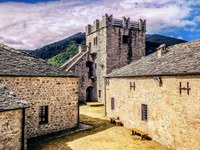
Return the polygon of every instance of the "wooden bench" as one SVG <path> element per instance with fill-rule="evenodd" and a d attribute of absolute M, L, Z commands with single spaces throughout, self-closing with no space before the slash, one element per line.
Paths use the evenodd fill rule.
<path fill-rule="evenodd" d="M 116 126 L 121 126 L 122 122 L 118 119 L 113 117 L 110 118 L 111 122 L 112 123 L 116 123 Z"/>
<path fill-rule="evenodd" d="M 146 138 L 148 134 L 142 131 L 135 128 L 132 128 L 132 135 L 135 135 L 136 133 L 141 135 L 141 140 L 143 140 L 143 138 Z"/>

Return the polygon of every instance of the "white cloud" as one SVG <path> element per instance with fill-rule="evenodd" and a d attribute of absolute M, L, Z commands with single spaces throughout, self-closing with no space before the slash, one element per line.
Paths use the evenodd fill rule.
<path fill-rule="evenodd" d="M 195 22 L 200 22 L 200 14 L 199 16 L 195 16 L 193 20 Z"/>
<path fill-rule="evenodd" d="M 33 4 L 21 3 L 0 3 L 0 34 L 1 36 L 0 41 L 13 47 L 19 49 L 34 49 L 55 41 L 65 38 L 77 32 L 84 31 L 85 27 L 88 23 L 92 23 L 94 19 L 101 19 L 101 16 L 106 13 L 115 15 L 113 17 L 119 18 L 122 16 L 126 16 L 131 17 L 132 20 L 136 20 L 139 18 L 147 19 L 147 29 L 149 33 L 158 32 L 163 29 L 169 27 L 179 27 L 194 26 L 196 25 L 195 20 L 189 20 L 185 19 L 190 15 L 191 10 L 190 6 L 182 0 L 178 0 L 175 2 L 172 0 L 140 0 L 118 0 L 114 1 L 108 0 L 101 0 L 101 2 L 93 1 L 86 1 L 88 0 L 81 1 L 64 0 L 60 1 L 57 1 L 45 3 L 37 3 Z"/>
<path fill-rule="evenodd" d="M 179 39 L 183 39 L 183 37 L 181 36 L 176 37 Z"/>

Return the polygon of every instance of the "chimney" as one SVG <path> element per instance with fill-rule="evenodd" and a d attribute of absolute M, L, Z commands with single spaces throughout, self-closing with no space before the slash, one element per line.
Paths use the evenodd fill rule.
<path fill-rule="evenodd" d="M 157 49 L 158 58 L 162 57 L 167 51 L 166 48 L 166 44 L 161 44 Z"/>

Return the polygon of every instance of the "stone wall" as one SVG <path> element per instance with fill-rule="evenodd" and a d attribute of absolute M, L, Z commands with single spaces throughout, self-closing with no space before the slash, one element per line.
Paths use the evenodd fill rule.
<path fill-rule="evenodd" d="M 173 77 L 161 77 L 162 81 L 162 85 L 159 85 L 158 81 L 154 77 L 138 78 L 111 78 L 109 82 L 110 84 L 106 88 L 106 106 L 107 116 L 110 117 L 112 116 L 117 117 L 119 116 L 123 123 L 125 127 L 130 128 L 136 127 L 137 128 L 148 133 L 150 137 L 168 147 L 174 149 L 199 149 L 200 145 L 199 135 L 200 131 L 200 91 L 200 76 L 175 76 Z M 146 104 L 148 108 L 148 121 L 141 121 L 141 104 Z M 182 83 L 182 87 L 187 87 L 187 81 L 191 89 L 188 96 L 187 90 L 182 90 L 180 95 L 180 82 Z M 111 111 L 111 98 L 114 98 L 115 102 L 115 109 Z M 135 90 L 130 90 L 130 82 L 135 82 Z"/>
<path fill-rule="evenodd" d="M 104 102 L 104 96 L 103 98 L 104 92 L 104 80 L 103 76 L 106 75 L 106 60 L 107 56 L 106 49 L 106 43 L 107 39 L 106 34 L 107 30 L 105 27 L 93 33 L 88 36 L 86 36 L 86 43 L 88 46 L 91 41 L 91 51 L 92 53 L 95 52 L 97 53 L 96 60 L 96 89 L 97 91 L 101 90 L 102 95 L 100 98 L 98 94 L 98 101 L 103 102 Z M 93 40 L 96 36 L 98 39 L 98 44 L 96 45 L 93 44 Z"/>
<path fill-rule="evenodd" d="M 28 138 L 34 137 L 46 134 L 63 130 L 70 128 L 76 127 L 78 123 L 78 78 L 68 77 L 0 77 L 0 78 L 9 90 L 13 91 L 18 98 L 23 98 L 27 101 L 30 108 L 26 109 L 26 116 L 27 134 Z M 39 125 L 39 110 L 40 106 L 46 106 L 47 104 L 49 107 L 49 111 L 48 116 L 49 120 L 47 124 Z"/>
<path fill-rule="evenodd" d="M 22 141 L 22 109 L 17 109 L 19 110 L 12 110 L 8 111 L 0 112 L 0 149 L 3 150 L 20 150 L 22 145 L 20 144 L 22 144 L 21 139 Z"/>
<path fill-rule="evenodd" d="M 113 26 L 109 26 L 108 28 L 107 26 L 107 43 L 106 47 L 107 57 L 106 64 L 107 68 L 106 73 L 108 74 L 115 69 L 125 66 L 133 61 L 140 59 L 143 56 L 145 56 L 145 40 L 146 34 L 145 36 L 145 31 L 130 30 L 127 28 L 117 27 Z M 123 43 L 123 37 L 124 35 L 129 37 L 128 43 Z"/>
<path fill-rule="evenodd" d="M 73 67 L 68 70 L 71 72 L 73 72 L 79 75 L 80 75 L 79 86 L 79 90 L 78 88 L 79 94 L 78 93 L 79 99 L 80 102 L 85 102 L 87 101 L 86 96 L 86 91 L 88 87 L 93 87 L 93 90 L 92 101 L 97 101 L 96 84 L 96 80 L 92 80 L 88 75 L 89 69 L 90 68 L 86 67 L 87 60 L 88 61 L 90 56 L 88 52 L 87 54 L 86 54 L 80 59 L 78 61 Z M 90 59 L 92 62 L 95 61 Z"/>
<path fill-rule="evenodd" d="M 104 91 L 105 85 L 104 76 L 109 73 L 115 69 L 120 68 L 126 65 L 135 60 L 139 59 L 143 56 L 145 55 L 145 47 L 146 29 L 144 28 L 139 28 L 140 24 L 141 24 L 146 27 L 146 22 L 141 20 L 140 19 L 138 23 L 136 22 L 134 23 L 138 25 L 138 28 L 130 28 L 130 19 L 123 17 L 121 21 L 122 21 L 122 26 L 119 26 L 113 25 L 113 21 L 115 20 L 112 15 L 110 16 L 106 15 L 102 17 L 102 21 L 96 21 L 94 22 L 93 26 L 89 25 L 86 28 L 86 45 L 89 46 L 90 44 L 88 43 L 91 43 L 91 53 L 96 53 L 97 55 L 96 63 L 97 63 L 96 73 L 97 75 L 97 88 L 96 88 L 98 92 L 101 91 L 101 97 L 98 97 L 98 101 L 105 103 L 105 96 Z M 123 37 L 124 35 L 128 36 L 128 43 L 123 43 Z M 96 46 L 94 43 L 96 36 L 98 41 Z M 96 28 L 96 24 L 99 22 L 99 28 Z"/>

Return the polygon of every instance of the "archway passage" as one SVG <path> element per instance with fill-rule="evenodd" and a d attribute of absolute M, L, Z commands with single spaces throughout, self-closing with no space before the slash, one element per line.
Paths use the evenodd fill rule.
<path fill-rule="evenodd" d="M 93 88 L 94 87 L 90 86 L 86 89 L 86 102 L 91 102 L 93 97 Z"/>

